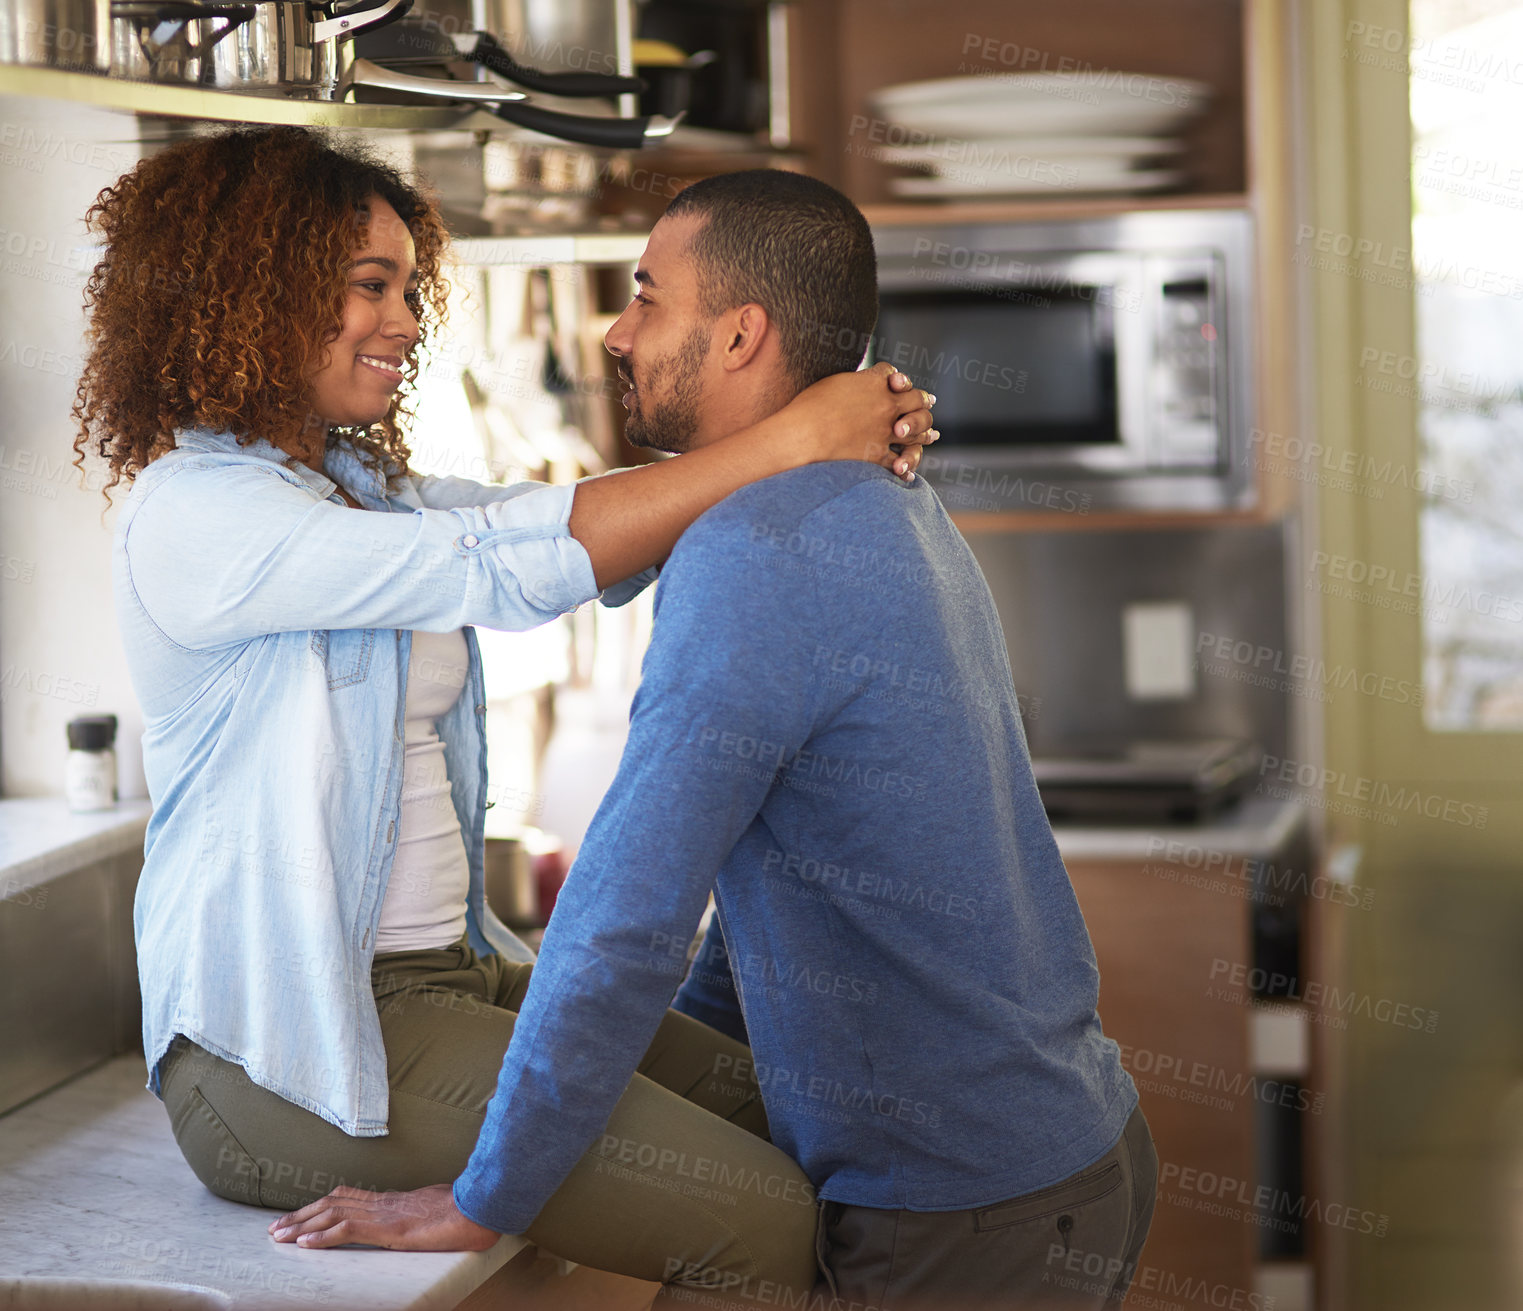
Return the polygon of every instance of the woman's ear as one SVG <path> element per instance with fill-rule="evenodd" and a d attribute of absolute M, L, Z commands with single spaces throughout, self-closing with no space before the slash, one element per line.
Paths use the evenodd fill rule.
<path fill-rule="evenodd" d="M 722 349 L 721 362 L 726 371 L 738 371 L 753 362 L 771 335 L 770 319 L 765 309 L 757 303 L 746 303 L 726 316 L 724 345 Z"/>

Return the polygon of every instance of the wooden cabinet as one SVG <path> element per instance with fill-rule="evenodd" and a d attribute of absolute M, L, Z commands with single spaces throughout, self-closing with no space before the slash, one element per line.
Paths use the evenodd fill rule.
<path fill-rule="evenodd" d="M 1257 1247 L 1255 1227 L 1243 1222 L 1236 1196 L 1255 1187 L 1255 1100 L 1247 1088 L 1251 1079 L 1249 1008 L 1223 1000 L 1219 986 L 1229 984 L 1233 964 L 1251 960 L 1250 915 L 1242 881 L 1178 864 L 1130 861 L 1069 861 L 1067 866 L 1096 951 L 1101 975 L 1099 1010 L 1105 1032 L 1121 1045 L 1155 1141 L 1160 1167 L 1158 1202 L 1140 1270 L 1134 1280 L 1134 1305 L 1155 1305 L 1159 1296 L 1188 1307 L 1250 1306 Z"/>
<path fill-rule="evenodd" d="M 1231 0 L 1073 0 L 1061 5 L 1029 0 L 812 0 L 792 8 L 797 35 L 791 47 L 797 68 L 792 90 L 795 136 L 811 151 L 810 168 L 864 205 L 889 199 L 887 180 L 896 172 L 876 157 L 881 134 L 874 134 L 868 97 L 877 88 L 933 78 L 1059 72 L 1102 78 L 1108 73 L 1136 73 L 1206 82 L 1213 90 L 1209 108 L 1187 131 L 1188 191 L 1206 194 L 1246 191 L 1248 150 L 1245 141 L 1244 6 Z"/>
<path fill-rule="evenodd" d="M 1129 1306 L 1291 1311 L 1338 1306 L 1341 1230 L 1319 1218 L 1324 1205 L 1349 1196 L 1339 1170 L 1338 1128 L 1344 1113 L 1341 1032 L 1319 1009 L 1308 982 L 1341 988 L 1342 908 L 1357 903 L 1355 851 L 1318 854 L 1307 810 L 1296 801 L 1256 798 L 1198 826 L 1161 829 L 1055 828 L 1056 836 L 1093 943 L 1100 972 L 1099 1014 L 1106 1034 L 1118 1042 L 1155 1140 L 1160 1168 L 1156 1210 Z"/>
<path fill-rule="evenodd" d="M 1295 334 L 1296 231 L 1290 151 L 1294 114 L 1286 6 L 1275 0 L 1072 0 L 1060 5 L 1020 0 L 810 0 L 790 6 L 790 110 L 795 148 L 806 170 L 838 186 L 857 202 L 874 225 L 1029 221 L 1153 210 L 1231 208 L 1251 211 L 1255 229 L 1253 464 L 1260 494 L 1253 508 L 1220 513 L 1103 511 L 1083 516 L 1012 511 L 959 514 L 964 533 L 1159 528 L 1214 522 L 1273 521 L 1292 511 L 1303 491 L 1302 469 L 1275 452 L 1301 450 Z M 1186 180 L 1173 192 L 1135 196 L 1081 195 L 908 202 L 892 198 L 888 182 L 901 170 L 881 157 L 890 127 L 874 115 L 869 96 L 880 87 L 947 76 L 1002 76 L 1043 71 L 1076 73 L 1099 83 L 1123 73 L 1200 81 L 1212 87 L 1211 103 L 1184 131 Z"/>

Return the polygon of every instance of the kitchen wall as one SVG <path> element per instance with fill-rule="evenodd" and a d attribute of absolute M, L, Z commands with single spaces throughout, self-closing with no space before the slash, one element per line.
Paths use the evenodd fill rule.
<path fill-rule="evenodd" d="M 114 512 L 106 512 L 101 471 L 93 468 L 84 484 L 71 464 L 73 432 L 69 413 L 80 362 L 83 284 L 92 262 L 81 218 L 97 193 L 139 158 L 135 119 L 85 107 L 0 97 L 0 457 L 0 796 L 35 796 L 61 793 L 67 745 L 64 725 L 79 714 L 116 713 L 122 720 L 118 741 L 122 796 L 146 796 L 138 749 L 141 727 L 114 618 L 110 580 L 110 541 Z"/>
<path fill-rule="evenodd" d="M 1254 740 L 1271 756 L 1285 757 L 1291 728 L 1284 678 L 1229 653 L 1284 651 L 1287 643 L 1286 560 L 1293 543 L 1293 521 L 1283 524 L 1214 526 L 1190 529 L 1090 532 L 972 533 L 967 539 L 990 585 L 1000 613 L 1028 737 L 1034 754 L 1056 753 L 1080 743 L 1117 742 L 1135 738 L 1184 739 L 1223 736 Z M 1171 604 L 1187 607 L 1185 662 L 1190 666 L 1190 691 L 1138 699 L 1127 692 L 1123 612 L 1127 606 Z"/>

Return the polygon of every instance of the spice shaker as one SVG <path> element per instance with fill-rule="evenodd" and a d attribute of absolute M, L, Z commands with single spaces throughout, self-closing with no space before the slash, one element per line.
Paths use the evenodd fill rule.
<path fill-rule="evenodd" d="M 69 747 L 65 770 L 65 798 L 68 809 L 74 812 L 89 812 L 113 808 L 117 800 L 117 779 L 114 746 L 117 724 L 116 715 L 83 716 L 70 721 L 66 725 Z"/>

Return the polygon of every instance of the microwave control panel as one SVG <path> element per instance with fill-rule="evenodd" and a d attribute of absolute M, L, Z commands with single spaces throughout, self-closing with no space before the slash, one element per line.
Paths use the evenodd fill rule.
<path fill-rule="evenodd" d="M 1216 468 L 1223 456 L 1221 388 L 1222 380 L 1218 362 L 1225 326 L 1216 321 L 1213 289 L 1221 284 L 1209 258 L 1203 258 L 1193 272 L 1172 261 L 1167 276 L 1147 281 L 1156 291 L 1156 327 L 1152 385 L 1148 391 L 1152 404 L 1149 466 L 1157 468 Z"/>

